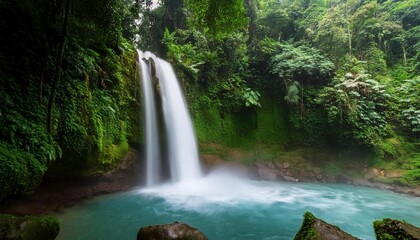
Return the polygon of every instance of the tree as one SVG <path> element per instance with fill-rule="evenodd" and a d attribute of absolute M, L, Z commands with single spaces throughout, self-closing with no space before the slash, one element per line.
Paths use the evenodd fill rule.
<path fill-rule="evenodd" d="M 315 85 L 328 82 L 331 78 L 335 67 L 331 61 L 330 61 L 317 50 L 313 48 L 302 45 L 295 46 L 287 43 L 284 43 L 279 45 L 278 53 L 273 56 L 271 60 L 271 72 L 278 74 L 279 78 L 285 80 L 294 80 L 299 82 L 302 84 L 308 84 Z"/>
<path fill-rule="evenodd" d="M 333 74 L 334 64 L 326 58 L 320 54 L 318 50 L 303 45 L 301 46 L 295 46 L 288 44 L 279 44 L 279 53 L 275 55 L 271 58 L 271 72 L 277 74 L 279 78 L 283 80 L 285 84 L 287 94 L 285 98 L 288 102 L 297 103 L 298 97 L 297 98 L 298 88 L 304 88 L 305 85 L 318 85 L 322 83 L 329 82 Z M 302 101 L 301 107 L 303 110 L 303 97 L 299 99 Z"/>
<path fill-rule="evenodd" d="M 314 45 L 320 49 L 324 53 L 328 55 L 333 60 L 336 65 L 338 65 L 340 59 L 344 57 L 348 51 L 347 50 L 349 36 L 348 35 L 347 25 L 348 23 L 343 13 L 343 9 L 339 6 L 337 6 L 329 9 L 319 23 L 318 28 L 314 30 Z"/>
<path fill-rule="evenodd" d="M 243 0 L 187 0 L 185 4 L 188 16 L 188 21 L 190 26 L 197 29 L 202 32 L 216 37 L 220 37 L 226 34 L 229 34 L 238 30 L 245 30 L 247 22 L 246 13 Z"/>
<path fill-rule="evenodd" d="M 294 28 L 293 21 L 292 17 L 285 4 L 280 4 L 273 1 L 268 4 L 267 8 L 260 12 L 257 22 L 259 26 L 260 30 L 260 35 L 264 35 L 264 37 L 269 37 L 274 39 L 283 40 L 288 40 L 294 36 Z"/>

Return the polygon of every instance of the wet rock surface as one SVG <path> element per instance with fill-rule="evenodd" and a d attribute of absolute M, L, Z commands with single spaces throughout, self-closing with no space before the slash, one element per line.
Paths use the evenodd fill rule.
<path fill-rule="evenodd" d="M 419 228 L 408 223 L 393 219 L 385 218 L 386 219 L 375 221 L 373 224 L 375 232 L 377 239 L 398 239 L 415 240 L 420 239 L 420 228 Z"/>
<path fill-rule="evenodd" d="M 142 227 L 138 232 L 137 236 L 137 240 L 207 240 L 206 236 L 198 230 L 184 223 L 178 222 L 173 222 L 175 223 L 167 224 L 157 225 Z"/>
<path fill-rule="evenodd" d="M 324 166 L 315 166 L 312 164 L 305 161 L 304 159 L 299 158 L 291 163 L 280 160 L 270 161 L 257 161 L 250 165 L 242 165 L 241 170 L 247 174 L 251 178 L 257 180 L 299 182 L 311 182 L 334 183 L 339 183 L 376 188 L 380 189 L 393 191 L 399 193 L 416 196 L 420 196 L 420 187 L 414 187 L 397 184 L 386 183 L 377 181 L 377 179 L 395 178 L 396 176 L 400 176 L 400 174 L 395 172 L 388 173 L 382 170 L 371 168 L 366 168 L 358 169 L 349 167 L 353 173 L 360 173 L 356 176 L 341 173 L 333 174 L 325 172 Z M 218 163 L 222 165 L 227 164 L 221 161 Z M 242 164 L 235 164 L 237 169 Z"/>
<path fill-rule="evenodd" d="M 47 216 L 40 216 L 36 217 L 32 216 L 18 217 L 11 215 L 3 214 L 5 215 L 0 215 L 0 239 L 19 240 L 52 240 L 56 238 L 59 232 L 60 225 L 57 219 L 53 217 Z"/>
<path fill-rule="evenodd" d="M 11 199 L 0 204 L 0 213 L 14 214 L 18 216 L 29 215 L 36 215 L 54 213 L 59 211 L 63 208 L 77 204 L 81 201 L 89 199 L 99 195 L 128 190 L 138 185 L 140 181 L 139 176 L 140 169 L 139 162 L 139 153 L 135 150 L 131 148 L 124 160 L 118 165 L 111 169 L 110 171 L 106 171 L 97 176 L 80 177 L 62 180 L 49 180 L 45 182 L 36 190 L 34 194 L 18 199 Z"/>
<path fill-rule="evenodd" d="M 329 224 L 322 220 L 317 218 L 310 212 L 306 212 L 304 215 L 304 219 L 301 227 L 294 239 L 297 240 L 306 240 L 310 239 L 323 240 L 356 240 L 359 239 L 351 235 L 343 231 L 338 227 L 334 225 Z"/>

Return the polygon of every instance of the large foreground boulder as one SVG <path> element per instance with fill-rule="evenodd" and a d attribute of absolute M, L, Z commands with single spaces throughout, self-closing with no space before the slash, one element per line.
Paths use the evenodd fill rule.
<path fill-rule="evenodd" d="M 178 222 L 173 222 L 175 223 L 168 224 L 148 226 L 140 228 L 140 229 L 137 235 L 137 240 L 196 240 L 208 240 L 206 236 L 198 230 L 184 223 Z"/>
<path fill-rule="evenodd" d="M 59 221 L 55 217 L 45 216 L 34 216 L 18 217 L 11 215 L 5 214 L 0 215 L 0 239 L 17 240 L 54 240 L 57 236 L 59 232 L 60 226 Z"/>
<path fill-rule="evenodd" d="M 306 212 L 304 215 L 304 219 L 301 227 L 294 239 L 297 240 L 353 240 L 359 239 L 343 231 L 336 226 L 327 223 L 322 220 L 317 218 L 310 212 Z"/>
<path fill-rule="evenodd" d="M 404 222 L 392 219 L 386 218 L 385 219 L 374 221 L 373 224 L 376 236 L 378 240 L 398 240 L 402 239 L 407 240 L 416 240 L 420 239 L 420 228 Z"/>

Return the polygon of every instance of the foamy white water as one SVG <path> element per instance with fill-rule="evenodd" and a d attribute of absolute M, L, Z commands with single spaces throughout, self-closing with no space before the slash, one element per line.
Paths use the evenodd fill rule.
<path fill-rule="evenodd" d="M 163 198 L 173 207 L 187 210 L 200 212 L 217 211 L 217 208 L 208 208 L 208 205 L 219 205 L 224 207 L 229 206 L 235 206 L 239 204 L 245 204 L 269 205 L 278 203 L 297 204 L 319 208 L 342 207 L 354 212 L 358 211 L 348 199 L 344 199 L 341 195 L 336 195 L 332 198 L 321 198 L 322 193 L 316 190 L 305 189 L 293 184 L 288 183 L 284 184 L 279 184 L 275 182 L 257 181 L 247 179 L 222 168 L 204 177 L 194 181 L 165 184 L 138 190 L 138 194 L 143 195 Z M 308 201 L 308 199 L 320 199 L 317 201 Z"/>
<path fill-rule="evenodd" d="M 303 214 L 307 211 L 311 211 L 318 217 L 337 226 L 356 237 L 366 240 L 375 240 L 375 235 L 373 231 L 372 222 L 378 219 L 389 218 L 403 220 L 420 227 L 419 211 L 420 207 L 420 199 L 378 189 L 332 184 L 268 182 L 250 180 L 235 176 L 223 171 L 217 171 L 195 181 L 190 181 L 158 186 L 111 195 L 101 197 L 80 206 L 73 207 L 58 216 L 62 225 L 58 238 L 63 240 L 72 239 L 127 239 L 134 238 L 140 226 L 168 223 L 176 221 L 184 222 L 200 230 L 210 239 L 239 239 L 244 240 L 293 239 L 302 224 Z"/>

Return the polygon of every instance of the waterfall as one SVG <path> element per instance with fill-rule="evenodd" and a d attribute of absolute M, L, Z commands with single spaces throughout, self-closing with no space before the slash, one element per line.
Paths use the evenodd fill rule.
<path fill-rule="evenodd" d="M 160 92 L 162 100 L 162 107 L 166 129 L 166 133 L 168 142 L 168 153 L 170 173 L 172 182 L 184 182 L 198 179 L 201 175 L 197 142 L 191 119 L 184 96 L 173 69 L 169 63 L 157 57 L 149 52 L 147 52 L 142 55 L 145 59 L 151 59 L 155 62 L 156 76 L 159 80 Z M 147 179 L 159 179 L 161 173 L 159 168 L 155 169 L 155 162 L 161 162 L 160 156 L 152 155 L 149 163 L 149 154 L 147 154 Z M 151 76 L 151 65 L 147 66 L 141 58 L 140 59 L 143 75 L 143 82 L 150 82 Z M 158 141 L 156 137 L 156 143 L 148 140 L 153 137 L 146 135 L 146 145 L 153 144 L 159 149 Z M 154 120 L 150 117 L 146 116 L 146 128 L 152 127 L 152 124 L 147 124 L 147 121 L 155 121 L 154 126 L 156 128 L 156 117 Z M 153 91 L 153 89 L 144 87 L 145 97 L 154 93 L 146 93 L 146 91 Z M 150 130 L 151 134 L 159 135 L 157 131 Z M 146 146 L 146 151 L 153 147 Z M 147 115 L 152 113 L 146 110 Z M 144 73 L 150 74 L 144 77 Z M 145 131 L 149 134 L 149 128 Z M 155 151 L 159 154 L 159 150 Z M 161 164 L 156 164 L 158 166 Z"/>
<path fill-rule="evenodd" d="M 154 93 L 152 86 L 151 69 L 151 63 L 143 61 L 143 53 L 140 51 L 138 51 L 139 57 L 139 61 L 141 69 L 144 103 L 145 126 L 146 132 L 146 185 L 149 186 L 155 185 L 161 181 L 161 173 L 160 160 L 160 154 L 157 123 L 156 110 L 155 98 Z"/>

